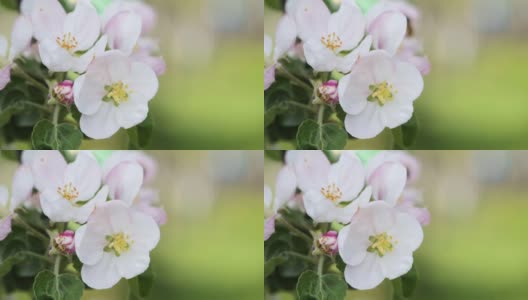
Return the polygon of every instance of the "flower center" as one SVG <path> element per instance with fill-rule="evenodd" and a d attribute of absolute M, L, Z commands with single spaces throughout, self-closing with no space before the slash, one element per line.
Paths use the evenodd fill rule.
<path fill-rule="evenodd" d="M 371 244 L 367 249 L 368 252 L 372 253 L 376 253 L 380 256 L 378 257 L 382 257 L 388 252 L 392 252 L 394 248 L 394 246 L 397 242 L 392 240 L 394 238 L 385 232 L 380 234 L 371 236 L 369 238 L 369 242 L 370 240 Z"/>
<path fill-rule="evenodd" d="M 326 187 L 321 188 L 320 192 L 325 198 L 333 202 L 340 200 L 343 195 L 339 187 L 336 186 L 336 184 L 330 184 L 325 188 Z"/>
<path fill-rule="evenodd" d="M 332 33 L 331 33 L 326 36 L 321 37 L 321 42 L 325 47 L 334 52 L 341 47 L 343 43 L 342 42 L 338 35 L 334 32 Z"/>
<path fill-rule="evenodd" d="M 79 193 L 75 186 L 70 182 L 63 186 L 58 188 L 57 191 L 63 198 L 71 202 L 74 202 L 79 197 Z"/>
<path fill-rule="evenodd" d="M 71 53 L 72 52 L 77 48 L 78 44 L 77 38 L 71 34 L 73 33 L 65 33 L 61 39 L 61 37 L 57 37 L 56 41 L 59 46 L 65 50 Z"/>
<path fill-rule="evenodd" d="M 124 82 L 120 81 L 118 82 L 104 87 L 107 93 L 103 99 L 103 101 L 108 101 L 106 102 L 112 101 L 116 107 L 123 103 L 128 101 L 129 100 L 129 96 L 131 92 L 128 85 L 123 83 Z"/>
<path fill-rule="evenodd" d="M 390 84 L 385 81 L 382 82 L 378 84 L 370 85 L 369 88 L 372 93 L 371 94 L 368 98 L 369 101 L 376 102 L 381 106 L 383 106 L 394 99 L 394 95 L 398 92 L 394 89 L 393 85 Z"/>
<path fill-rule="evenodd" d="M 118 257 L 123 253 L 129 251 L 130 247 L 133 242 L 130 238 L 129 235 L 122 232 L 112 235 L 106 236 L 106 239 L 108 243 L 105 247 L 104 250 L 106 252 L 114 252 L 114 254 Z"/>

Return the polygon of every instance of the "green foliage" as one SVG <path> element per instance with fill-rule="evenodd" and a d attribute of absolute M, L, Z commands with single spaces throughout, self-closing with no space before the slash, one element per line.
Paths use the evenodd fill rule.
<path fill-rule="evenodd" d="M 128 280 L 129 286 L 129 300 L 141 300 L 146 299 L 150 294 L 152 290 L 153 284 L 156 276 L 151 267 L 149 267 L 144 273 L 132 279 Z"/>
<path fill-rule="evenodd" d="M 154 122 L 150 113 L 147 117 L 147 119 L 140 124 L 128 130 L 127 131 L 129 139 L 129 149 L 133 150 L 144 149 L 147 147 L 151 139 L 154 126 Z"/>
<path fill-rule="evenodd" d="M 299 149 L 308 150 L 312 150 L 316 149 L 323 150 L 341 150 L 346 146 L 348 138 L 347 132 L 340 126 L 336 124 L 319 124 L 312 120 L 305 120 L 299 128 L 297 136 L 297 144 Z"/>
<path fill-rule="evenodd" d="M 320 275 L 310 270 L 303 273 L 299 278 L 296 289 L 299 300 L 342 300 L 346 297 L 347 285 L 341 276 L 334 274 L 328 274 Z"/>
<path fill-rule="evenodd" d="M 69 274 L 63 274 L 57 275 L 47 269 L 38 274 L 33 285 L 33 293 L 36 300 L 80 300 L 84 290 L 84 285 L 77 275 Z"/>
<path fill-rule="evenodd" d="M 48 120 L 40 120 L 34 128 L 31 137 L 33 148 L 39 150 L 72 150 L 79 149 L 82 143 L 83 135 L 77 127 L 71 124 L 61 124 L 55 125 Z"/>
<path fill-rule="evenodd" d="M 378 0 L 356 0 L 356 2 L 363 12 L 365 14 L 376 4 L 380 1 Z"/>
<path fill-rule="evenodd" d="M 414 265 L 413 265 L 412 269 L 406 274 L 392 281 L 393 287 L 393 300 L 404 300 L 408 299 L 413 296 L 417 286 L 418 277 L 418 273 Z"/>
<path fill-rule="evenodd" d="M 286 2 L 285 0 L 265 0 L 265 5 L 270 8 L 277 10 L 282 11 L 284 10 L 284 6 Z"/>
<path fill-rule="evenodd" d="M 18 0 L 0 0 L 0 4 L 5 7 L 12 10 L 18 10 L 19 2 Z"/>
<path fill-rule="evenodd" d="M 418 134 L 418 130 L 419 126 L 418 121 L 414 114 L 410 121 L 403 125 L 397 128 L 392 130 L 393 135 L 394 139 L 394 149 L 398 149 L 402 150 L 411 148 L 416 142 Z"/>

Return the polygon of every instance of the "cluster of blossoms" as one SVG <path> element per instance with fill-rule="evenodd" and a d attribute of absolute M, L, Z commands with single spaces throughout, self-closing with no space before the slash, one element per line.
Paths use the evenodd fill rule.
<path fill-rule="evenodd" d="M 328 258 L 333 262 L 342 261 L 344 278 L 350 287 L 361 290 L 371 289 L 377 286 L 386 278 L 393 280 L 407 274 L 413 266 L 413 252 L 419 248 L 423 239 L 422 226 L 427 225 L 430 219 L 429 211 L 421 206 L 421 195 L 413 186 L 420 173 L 420 166 L 416 159 L 404 152 L 395 151 L 379 152 L 369 159 L 361 152 L 343 151 L 340 155 L 338 161 L 332 164 L 325 153 L 318 151 L 291 151 L 286 154 L 285 165 L 280 171 L 277 177 L 274 196 L 270 187 L 264 187 L 264 204 L 266 213 L 264 223 L 264 244 L 276 242 L 285 237 L 279 237 L 274 241 L 279 226 L 289 234 L 303 237 L 308 240 L 311 253 L 311 257 L 323 259 Z M 320 272 L 333 272 L 330 263 L 325 270 L 320 268 Z M 305 248 L 294 256 L 306 255 Z M 292 249 L 286 249 L 286 255 L 291 255 Z"/>
<path fill-rule="evenodd" d="M 38 243 L 28 244 L 28 257 L 40 256 L 45 261 L 55 261 L 55 276 L 59 277 L 63 273 L 71 273 L 67 264 L 60 264 L 61 258 L 68 262 L 79 261 L 77 269 L 84 283 L 92 289 L 106 289 L 116 285 L 121 278 L 130 279 L 144 273 L 150 266 L 150 253 L 158 244 L 160 237 L 160 226 L 166 222 L 165 210 L 159 206 L 156 190 L 149 187 L 157 171 L 157 165 L 155 161 L 142 152 L 117 151 L 103 157 L 97 152 L 80 151 L 67 161 L 60 151 L 24 151 L 21 157 L 21 164 L 14 174 L 10 198 L 6 187 L 0 187 L 0 203 L 3 207 L 0 225 L 0 247 L 7 248 L 13 240 L 20 239 L 27 234 L 41 238 L 47 247 L 42 254 L 30 247 L 37 247 Z M 34 222 L 28 217 L 28 211 L 35 214 L 44 222 Z M 23 228 L 25 232 L 21 234 L 16 228 Z"/>
<path fill-rule="evenodd" d="M 386 128 L 394 129 L 409 122 L 413 116 L 414 110 L 413 103 L 422 93 L 424 86 L 423 76 L 430 71 L 430 62 L 422 53 L 422 46 L 415 36 L 420 16 L 418 9 L 404 0 L 387 0 L 365 1 L 343 0 L 334 13 L 323 0 L 288 0 L 285 5 L 284 13 L 277 26 L 275 42 L 269 36 L 264 36 L 264 52 L 265 58 L 264 85 L 265 91 L 272 93 L 274 84 L 281 90 L 286 85 L 293 85 L 305 88 L 308 92 L 305 99 L 293 99 L 298 103 L 306 105 L 307 109 L 315 111 L 329 107 L 338 115 L 340 121 L 351 136 L 358 139 L 368 139 L 376 137 Z M 308 69 L 298 73 L 298 65 L 291 62 L 301 62 Z M 279 77 L 287 81 L 283 86 L 279 80 Z M 331 122 L 336 120 L 330 116 L 326 118 Z M 268 110 L 273 108 L 271 104 L 266 103 Z M 321 125 L 325 118 L 319 118 Z M 361 6 L 358 2 L 367 3 Z"/>
<path fill-rule="evenodd" d="M 138 125 L 147 119 L 149 109 L 148 105 L 158 91 L 158 77 L 165 72 L 165 63 L 162 57 L 158 56 L 159 49 L 156 41 L 148 37 L 156 22 L 156 14 L 152 7 L 140 1 L 118 0 L 96 7 L 88 0 L 77 0 L 74 7 L 63 6 L 59 0 L 22 0 L 19 7 L 20 15 L 14 23 L 10 44 L 5 37 L 0 36 L 0 91 L 6 88 L 15 76 L 27 80 L 26 85 L 38 87 L 47 94 L 47 99 L 33 101 L 32 107 L 39 105 L 43 111 L 48 111 L 57 124 L 61 106 L 66 108 L 76 116 L 75 121 L 86 136 L 93 139 L 104 139 L 113 136 L 120 128 L 129 129 Z M 35 62 L 46 69 L 41 78 L 27 69 L 27 61 Z"/>

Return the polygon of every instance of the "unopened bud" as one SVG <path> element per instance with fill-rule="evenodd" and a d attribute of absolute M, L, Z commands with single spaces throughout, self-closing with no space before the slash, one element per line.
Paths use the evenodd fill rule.
<path fill-rule="evenodd" d="M 328 104 L 335 105 L 339 103 L 338 85 L 338 81 L 335 80 L 331 80 L 327 82 L 322 84 L 318 89 L 318 95 L 322 101 L 323 101 Z"/>
<path fill-rule="evenodd" d="M 72 105 L 74 101 L 73 83 L 74 82 L 69 80 L 65 80 L 54 87 L 52 91 L 52 96 L 60 103 L 64 105 Z"/>
<path fill-rule="evenodd" d="M 55 237 L 53 241 L 54 247 L 55 249 L 64 254 L 66 254 L 70 255 L 74 253 L 75 253 L 75 242 L 74 240 L 75 234 L 72 230 L 67 230 Z"/>
<path fill-rule="evenodd" d="M 335 231 L 329 231 L 321 236 L 317 241 L 317 245 L 319 249 L 320 250 L 324 253 L 328 255 L 333 255 L 337 254 L 338 250 L 338 233 Z"/>

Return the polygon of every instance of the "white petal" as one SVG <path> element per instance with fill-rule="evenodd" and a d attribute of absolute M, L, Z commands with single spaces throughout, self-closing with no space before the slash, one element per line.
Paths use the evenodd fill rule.
<path fill-rule="evenodd" d="M 110 190 L 110 195 L 111 199 L 124 201 L 129 206 L 131 206 L 138 195 L 142 185 L 144 177 L 143 174 L 143 169 L 139 164 L 132 162 L 123 162 L 114 167 L 105 178 L 105 182 L 108 186 Z"/>
<path fill-rule="evenodd" d="M 353 152 L 343 152 L 339 161 L 331 167 L 328 180 L 329 182 L 337 185 L 343 194 L 340 202 L 347 202 L 355 198 L 363 188 L 365 183 L 365 171 L 361 161 L 359 159 Z"/>
<path fill-rule="evenodd" d="M 83 133 L 89 137 L 95 139 L 104 139 L 109 138 L 119 131 L 120 127 L 117 120 L 116 113 L 116 107 L 112 104 L 103 102 L 98 110 L 95 114 L 91 115 L 82 115 L 80 122 L 80 126 Z"/>
<path fill-rule="evenodd" d="M 97 206 L 99 206 L 105 203 L 108 197 L 108 186 L 103 186 L 91 200 L 87 203 L 80 207 L 76 207 L 72 212 L 72 220 L 78 223 L 83 224 L 87 222 L 91 214 L 93 213 Z"/>
<path fill-rule="evenodd" d="M 104 253 L 103 249 L 107 243 L 104 235 L 100 234 L 87 226 L 89 225 L 84 225 L 79 227 L 75 233 L 75 242 L 76 254 L 79 258 L 82 263 L 86 265 L 93 265 L 100 261 Z M 90 227 L 94 225 L 90 224 Z"/>
<path fill-rule="evenodd" d="M 126 81 L 129 85 L 131 89 L 133 94 L 139 94 L 141 99 L 144 104 L 152 100 L 158 91 L 159 87 L 159 82 L 157 77 L 153 70 L 147 65 L 142 63 L 132 63 L 130 67 L 130 72 L 131 73 L 127 74 Z"/>
<path fill-rule="evenodd" d="M 115 257 L 113 254 L 108 253 L 104 253 L 103 257 L 99 262 L 94 265 L 83 265 L 81 272 L 81 276 L 84 283 L 85 283 L 90 287 L 94 289 L 107 289 L 112 287 L 118 283 L 121 278 L 117 268 Z"/>
<path fill-rule="evenodd" d="M 294 171 L 297 177 L 297 183 L 300 189 L 305 192 L 311 190 L 311 189 L 318 190 L 326 184 L 327 184 L 328 176 L 330 169 L 330 163 L 325 154 L 321 151 L 297 151 L 293 164 Z"/>
<path fill-rule="evenodd" d="M 40 202 L 43 213 L 53 222 L 68 222 L 73 220 L 73 216 L 77 208 L 72 205 L 69 201 L 61 197 L 57 192 L 57 190 L 52 188 L 46 190 L 40 194 Z"/>
<path fill-rule="evenodd" d="M 382 268 L 376 255 L 371 253 L 368 253 L 363 261 L 357 266 L 353 266 L 347 265 L 344 273 L 345 279 L 349 285 L 356 289 L 361 290 L 365 290 L 372 289 L 378 286 L 384 280 L 384 276 Z"/>
<path fill-rule="evenodd" d="M 58 37 L 62 37 L 63 31 L 63 27 L 66 16 L 66 12 L 58 0 L 39 0 L 34 2 L 31 14 L 31 20 L 33 24 L 35 38 L 40 41 L 47 39 L 55 40 Z"/>
<path fill-rule="evenodd" d="M 107 46 L 107 37 L 103 35 L 97 42 L 94 47 L 79 57 L 76 62 L 76 66 L 74 66 L 73 70 L 81 74 L 85 72 L 88 68 L 91 63 L 98 57 L 104 54 Z"/>
<path fill-rule="evenodd" d="M 395 250 L 386 254 L 380 261 L 384 276 L 385 277 L 391 280 L 395 279 L 403 275 L 408 273 L 411 269 L 413 264 L 413 258 L 412 254 L 408 253 L 402 253 L 395 249 Z"/>
<path fill-rule="evenodd" d="M 268 240 L 275 231 L 275 222 L 276 216 L 273 216 L 264 220 L 264 241 Z"/>
<path fill-rule="evenodd" d="M 355 63 L 362 57 L 368 54 L 370 50 L 372 43 L 372 36 L 367 36 L 356 49 L 344 57 L 339 57 L 340 61 L 337 66 L 337 70 L 343 73 L 349 73 L 353 68 Z"/>
<path fill-rule="evenodd" d="M 367 249 L 370 245 L 369 238 L 371 231 L 367 223 L 354 222 L 339 231 L 338 239 L 339 253 L 344 262 L 348 265 L 355 266 L 360 264 L 365 258 L 368 253 Z"/>
<path fill-rule="evenodd" d="M 357 115 L 347 115 L 345 122 L 345 126 L 348 133 L 354 137 L 361 139 L 370 139 L 375 137 L 383 131 L 385 127 L 384 121 L 380 112 L 379 107 L 376 103 L 368 102 L 365 109 L 361 113 Z"/>
<path fill-rule="evenodd" d="M 389 162 L 380 166 L 368 179 L 368 183 L 373 189 L 373 197 L 377 200 L 383 201 L 393 207 L 401 196 L 406 185 L 407 181 L 407 170 L 401 163 Z"/>
<path fill-rule="evenodd" d="M 340 59 L 336 54 L 327 48 L 322 44 L 320 40 L 316 39 L 311 39 L 304 43 L 304 52 L 307 62 L 315 71 L 320 72 L 330 72 L 335 70 Z"/>
<path fill-rule="evenodd" d="M 289 15 L 284 15 L 279 22 L 277 26 L 276 38 L 274 54 L 274 61 L 276 61 L 280 58 L 295 44 L 297 33 L 296 25 L 293 19 Z"/>
<path fill-rule="evenodd" d="M 297 26 L 297 28 L 300 38 L 305 41 L 312 39 L 320 39 L 326 32 L 330 16 L 330 11 L 324 2 L 319 0 L 307 0 L 303 1 L 298 1 L 293 13 Z"/>
<path fill-rule="evenodd" d="M 12 196 L 11 209 L 12 211 L 25 201 L 28 200 L 32 193 L 34 185 L 33 175 L 29 166 L 21 165 L 16 171 L 13 177 L 12 190 Z"/>
<path fill-rule="evenodd" d="M 0 58 L 5 59 L 3 58 L 7 58 L 9 47 L 9 43 L 6 37 L 2 35 L 0 35 Z"/>
<path fill-rule="evenodd" d="M 417 250 L 420 246 L 423 240 L 423 230 L 421 226 L 417 220 L 412 215 L 404 213 L 397 213 L 395 219 L 395 223 L 393 229 L 387 233 L 393 236 L 394 239 L 398 241 L 397 247 L 403 252 L 409 254 Z"/>
<path fill-rule="evenodd" d="M 102 99 L 103 99 L 105 95 L 104 84 L 100 79 L 93 75 L 88 76 L 86 75 L 82 75 L 75 80 L 74 87 L 74 100 L 77 107 L 82 114 L 89 115 L 95 114 L 99 109 L 102 103 Z"/>
<path fill-rule="evenodd" d="M 142 249 L 138 249 L 135 245 L 132 245 L 131 249 L 120 256 L 121 257 L 116 258 L 116 263 L 117 269 L 121 277 L 128 279 L 130 279 L 143 273 L 148 269 L 150 263 L 150 259 L 149 252 Z"/>
<path fill-rule="evenodd" d="M 0 206 L 3 207 L 7 207 L 9 203 L 9 192 L 6 186 L 0 186 Z"/>
<path fill-rule="evenodd" d="M 47 39 L 40 42 L 39 47 L 39 53 L 43 63 L 50 71 L 55 72 L 66 72 L 72 70 L 76 67 L 78 58 L 74 57 L 68 52 L 64 49 L 59 46 L 55 40 L 51 39 Z"/>
<path fill-rule="evenodd" d="M 412 102 L 399 102 L 393 101 L 380 108 L 380 112 L 381 118 L 386 127 L 393 129 L 398 127 L 406 123 L 411 119 L 414 112 L 414 108 Z"/>
<path fill-rule="evenodd" d="M 11 61 L 23 51 L 28 48 L 32 39 L 33 33 L 33 28 L 31 23 L 29 19 L 23 16 L 21 16 L 16 19 L 12 32 L 11 37 L 11 45 L 10 56 L 9 60 Z"/>
<path fill-rule="evenodd" d="M 142 31 L 142 21 L 140 16 L 133 12 L 125 11 L 115 15 L 107 24 L 104 29 L 105 34 L 108 36 L 110 49 L 121 50 L 125 55 L 130 55 L 137 43 Z"/>
<path fill-rule="evenodd" d="M 395 71 L 393 75 L 395 77 L 388 79 L 397 91 L 395 97 L 394 102 L 402 102 L 407 103 L 415 101 L 421 94 L 423 92 L 424 84 L 423 78 L 419 70 L 413 65 L 409 63 L 403 62 L 395 62 Z"/>
<path fill-rule="evenodd" d="M 1 91 L 10 83 L 11 79 L 11 73 L 12 65 L 7 65 L 6 67 L 2 68 L 0 68 L 0 91 Z"/>
<path fill-rule="evenodd" d="M 79 44 L 76 48 L 76 51 L 85 51 L 92 47 L 101 34 L 101 25 L 99 17 L 96 10 L 88 0 L 82 0 L 78 2 L 74 11 L 66 17 L 64 28 L 66 33 L 71 33 L 77 40 Z"/>
<path fill-rule="evenodd" d="M 273 50 L 273 42 L 271 37 L 267 35 L 264 35 L 264 57 L 266 58 L 270 58 L 272 54 Z"/>
<path fill-rule="evenodd" d="M 72 183 L 79 193 L 79 201 L 85 201 L 91 199 L 99 189 L 101 186 L 102 176 L 102 172 L 100 167 L 93 155 L 88 152 L 82 151 L 77 156 L 76 160 L 66 168 L 64 184 Z"/>
<path fill-rule="evenodd" d="M 159 242 L 160 238 L 160 230 L 158 225 L 151 216 L 145 214 L 134 210 L 129 210 L 131 221 L 127 229 L 131 237 L 134 241 L 135 246 L 142 250 L 150 251 L 154 249 Z"/>
<path fill-rule="evenodd" d="M 31 168 L 34 178 L 36 188 L 41 192 L 49 188 L 54 190 L 62 184 L 67 164 L 62 154 L 58 151 L 39 151 L 34 153 L 34 157 L 32 161 Z"/>
<path fill-rule="evenodd" d="M 297 187 L 295 174 L 291 168 L 285 165 L 281 170 L 277 176 L 276 183 L 276 196 L 277 200 L 275 203 L 275 210 L 279 209 L 289 200 L 294 196 Z"/>
<path fill-rule="evenodd" d="M 116 120 L 120 127 L 127 129 L 131 128 L 142 123 L 148 117 L 148 113 L 149 109 L 147 104 L 141 101 L 144 99 L 139 100 L 137 99 L 142 97 L 138 95 L 130 95 L 130 99 L 126 102 L 119 105 L 118 109 L 116 109 Z"/>
<path fill-rule="evenodd" d="M 264 186 L 264 208 L 267 209 L 272 209 L 271 205 L 272 207 L 273 196 L 271 188 L 268 186 Z"/>
<path fill-rule="evenodd" d="M 407 19 L 402 13 L 391 11 L 382 14 L 376 18 L 373 23 L 369 26 L 368 31 L 373 37 L 373 44 L 376 49 L 381 49 L 387 51 L 391 56 L 395 55 L 404 40 L 407 30 Z"/>
<path fill-rule="evenodd" d="M 329 19 L 328 30 L 329 33 L 336 33 L 340 38 L 343 43 L 341 49 L 346 50 L 350 50 L 356 47 L 363 37 L 365 32 L 366 21 L 361 11 L 357 6 L 352 4 L 349 2 L 343 2 L 338 12 L 333 14 Z"/>
<path fill-rule="evenodd" d="M 2 241 L 11 233 L 12 229 L 12 220 L 13 216 L 11 215 L 8 216 L 1 219 L 0 220 L 0 241 Z"/>

